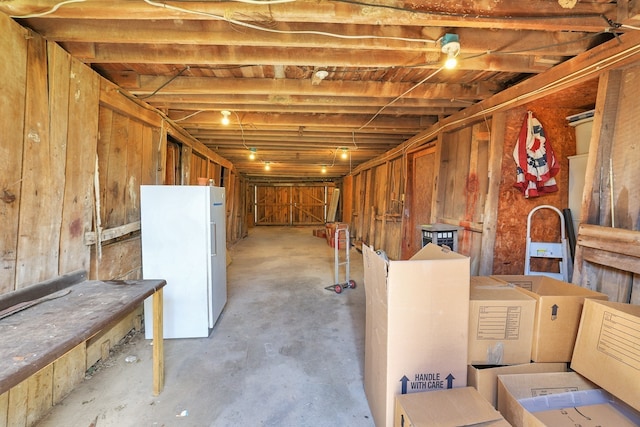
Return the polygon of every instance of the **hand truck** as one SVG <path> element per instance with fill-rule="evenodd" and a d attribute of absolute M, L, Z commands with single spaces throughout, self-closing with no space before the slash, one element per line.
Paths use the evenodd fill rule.
<path fill-rule="evenodd" d="M 349 279 L 350 269 L 350 239 L 348 225 L 346 224 L 338 224 L 335 229 L 335 233 L 333 237 L 334 241 L 334 274 L 335 284 L 327 287 L 325 289 L 334 291 L 339 294 L 345 289 L 351 288 L 352 289 L 356 287 L 356 281 Z M 344 281 L 340 283 L 339 276 L 340 276 L 339 271 L 341 266 L 344 266 Z M 341 244 L 343 249 L 345 249 L 345 255 L 341 259 L 340 254 Z M 341 239 L 341 232 L 343 236 Z"/>

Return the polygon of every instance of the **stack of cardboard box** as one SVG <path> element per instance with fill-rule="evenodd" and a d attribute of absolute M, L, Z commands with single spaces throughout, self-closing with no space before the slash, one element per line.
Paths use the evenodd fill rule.
<path fill-rule="evenodd" d="M 498 409 L 513 426 L 592 427 L 600 426 L 623 427 L 640 425 L 640 354 L 640 306 L 592 299 L 585 299 L 570 366 L 573 372 L 530 375 L 498 375 Z"/>
<path fill-rule="evenodd" d="M 430 243 L 408 261 L 389 261 L 383 254 L 363 245 L 366 296 L 365 391 L 377 426 L 452 426 L 459 425 L 502 426 L 612 426 L 640 425 L 640 313 L 640 307 L 608 302 L 606 295 L 544 276 L 505 276 L 469 277 L 469 258 Z M 576 372 L 566 372 L 569 366 Z"/>

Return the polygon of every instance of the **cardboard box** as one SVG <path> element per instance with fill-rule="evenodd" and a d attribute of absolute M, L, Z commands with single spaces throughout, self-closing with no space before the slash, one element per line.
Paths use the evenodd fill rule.
<path fill-rule="evenodd" d="M 480 394 L 484 398 L 497 409 L 497 397 L 498 375 L 534 373 L 551 372 L 567 372 L 567 363 L 557 362 L 559 363 L 530 363 L 505 366 L 469 365 L 467 375 L 467 384 L 475 388 Z"/>
<path fill-rule="evenodd" d="M 587 298 L 607 300 L 607 295 L 565 282 L 545 276 L 532 275 L 500 276 L 493 276 L 517 286 L 520 291 L 536 299 L 537 303 L 533 335 L 531 359 L 536 362 L 570 362 L 580 321 L 583 302 Z"/>
<path fill-rule="evenodd" d="M 534 319 L 536 308 L 536 300 L 507 284 L 480 284 L 476 282 L 470 289 L 468 364 L 484 364 L 503 365 L 529 363 L 531 359 L 531 353 Z"/>
<path fill-rule="evenodd" d="M 534 413 L 535 417 L 540 421 L 540 426 L 564 427 L 636 427 L 640 424 L 640 418 L 635 414 L 630 415 L 616 404 L 608 401 L 603 401 L 599 403 L 587 405 L 576 406 L 574 402 L 569 402 L 567 406 L 560 407 Z M 569 393 L 569 395 L 574 395 L 574 393 Z M 581 395 L 579 400 L 583 399 Z"/>
<path fill-rule="evenodd" d="M 543 425 L 521 404 L 519 400 L 541 396 L 595 389 L 599 387 L 574 372 L 565 372 L 561 373 L 549 373 L 498 375 L 498 409 L 505 419 L 515 427 Z"/>
<path fill-rule="evenodd" d="M 576 371 L 634 408 L 640 411 L 640 306 L 621 303 L 591 300 L 586 300 L 584 306 L 571 366 Z"/>
<path fill-rule="evenodd" d="M 524 422 L 526 426 L 547 427 L 631 427 L 640 425 L 640 414 L 602 389 L 588 389 L 590 390 L 575 391 L 520 399 L 517 403 L 524 408 Z"/>
<path fill-rule="evenodd" d="M 466 386 L 469 298 L 469 258 L 433 244 L 428 244 L 409 260 L 399 261 L 389 260 L 366 245 L 362 246 L 364 261 L 364 281 L 366 300 L 365 354 L 364 380 L 365 392 L 377 427 L 392 427 L 395 396 L 400 394 L 429 391 Z"/>
<path fill-rule="evenodd" d="M 506 421 L 476 390 L 470 387 L 430 392 L 401 395 L 396 397 L 395 418 L 394 427 L 452 427 L 459 426 L 510 427 Z"/>

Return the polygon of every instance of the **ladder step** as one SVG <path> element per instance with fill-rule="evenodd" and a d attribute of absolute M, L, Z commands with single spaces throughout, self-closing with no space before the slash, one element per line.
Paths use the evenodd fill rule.
<path fill-rule="evenodd" d="M 530 257 L 547 258 L 563 258 L 563 254 L 562 245 L 558 243 L 536 242 L 531 242 L 529 246 L 529 253 Z"/>

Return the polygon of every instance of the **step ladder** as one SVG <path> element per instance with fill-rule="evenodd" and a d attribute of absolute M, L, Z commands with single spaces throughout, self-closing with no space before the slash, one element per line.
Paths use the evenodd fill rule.
<path fill-rule="evenodd" d="M 564 216 L 560 210 L 550 205 L 541 205 L 531 210 L 528 216 L 527 221 L 526 250 L 525 268 L 524 275 L 543 275 L 567 282 L 569 282 L 569 274 L 570 262 L 568 255 Z M 561 242 L 533 242 L 531 238 L 531 225 L 534 214 L 540 209 L 550 209 L 556 212 L 560 220 L 561 232 L 560 236 Z M 530 264 L 531 258 L 546 258 L 559 260 L 559 272 L 532 271 Z"/>

